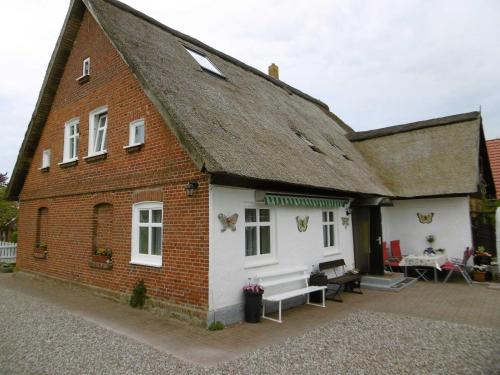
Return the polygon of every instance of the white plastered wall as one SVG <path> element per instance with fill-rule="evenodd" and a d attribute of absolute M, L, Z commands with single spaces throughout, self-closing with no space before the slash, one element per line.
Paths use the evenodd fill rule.
<path fill-rule="evenodd" d="M 444 248 L 447 255 L 451 257 L 462 258 L 465 248 L 472 245 L 472 238 L 469 201 L 469 197 L 452 197 L 448 198 L 414 199 L 410 200 L 393 200 L 394 207 L 382 207 L 382 215 L 383 237 L 388 244 L 392 240 L 400 240 L 403 254 L 422 254 L 424 249 L 429 246 L 425 237 L 430 234 L 435 236 L 434 248 Z M 431 223 L 427 224 L 420 223 L 416 213 L 434 213 Z"/>
<path fill-rule="evenodd" d="M 322 219 L 322 209 L 318 208 L 294 207 L 271 207 L 255 204 L 255 190 L 211 185 L 210 190 L 210 216 L 209 297 L 209 309 L 212 311 L 243 303 L 242 287 L 247 283 L 248 279 L 260 273 L 265 273 L 286 268 L 307 267 L 309 272 L 321 262 L 343 258 L 349 270 L 354 265 L 352 227 L 351 218 L 349 215 L 349 225 L 345 228 L 341 223 L 341 217 L 347 217 L 344 208 L 335 209 L 337 220 L 336 230 L 337 246 L 333 249 L 327 249 L 323 248 Z M 254 257 L 245 257 L 245 220 L 244 209 L 253 207 L 262 208 L 271 208 L 271 232 L 274 255 L 271 259 L 267 259 L 259 264 L 259 260 Z M 236 231 L 227 230 L 221 233 L 222 226 L 217 216 L 221 213 L 227 216 L 237 213 L 239 217 L 236 226 Z M 309 216 L 308 228 L 304 233 L 297 230 L 296 216 L 302 217 Z"/>

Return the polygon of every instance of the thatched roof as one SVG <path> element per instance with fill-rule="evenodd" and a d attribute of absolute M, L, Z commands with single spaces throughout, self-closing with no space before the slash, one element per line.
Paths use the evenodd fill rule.
<path fill-rule="evenodd" d="M 491 167 L 496 188 L 496 196 L 500 198 L 500 138 L 495 138 L 497 139 L 487 140 L 487 146 L 488 154 Z"/>
<path fill-rule="evenodd" d="M 479 111 L 458 115 L 351 134 L 349 137 L 381 177 L 388 188 L 398 197 L 409 197 L 468 194 L 477 192 L 481 174 L 488 176 L 489 164 L 484 166 L 486 171 L 482 173 L 479 163 L 481 151 L 484 146 L 481 124 L 481 117 Z"/>
<path fill-rule="evenodd" d="M 336 191 L 382 195 L 392 195 L 345 135 L 352 130 L 327 109 L 325 104 L 261 72 L 194 39 L 167 27 L 122 3 L 112 0 L 84 0 L 83 2 L 139 81 L 148 96 L 199 168 L 213 175 L 224 175 Z M 71 38 L 76 34 L 64 29 L 56 47 L 40 97 L 45 104 L 44 108 L 37 107 L 17 163 L 9 191 L 11 198 L 18 195 L 27 172 L 27 167 L 37 142 L 69 51 Z M 183 46 L 188 46 L 205 54 L 225 75 L 226 79 L 204 72 Z M 73 0 L 66 24 L 81 16 L 83 5 L 80 0 Z M 299 135 L 314 143 L 315 152 Z M 69 42 L 61 46 L 61 39 Z"/>

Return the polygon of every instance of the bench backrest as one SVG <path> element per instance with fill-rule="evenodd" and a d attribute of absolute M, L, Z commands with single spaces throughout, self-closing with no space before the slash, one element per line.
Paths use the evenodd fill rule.
<path fill-rule="evenodd" d="M 345 259 L 340 259 L 331 261 L 324 262 L 319 264 L 319 269 L 320 271 L 329 270 L 333 270 L 334 274 L 338 276 L 336 270 L 337 268 L 342 267 L 342 274 L 346 273 L 345 272 L 345 268 L 346 264 L 344 260 Z"/>
<path fill-rule="evenodd" d="M 306 268 L 296 268 L 294 269 L 288 269 L 265 273 L 256 275 L 253 277 L 254 281 L 264 288 L 264 295 L 272 293 L 272 289 L 278 289 L 281 291 L 299 289 L 299 283 L 301 288 L 308 287 L 308 283 L 309 275 Z"/>

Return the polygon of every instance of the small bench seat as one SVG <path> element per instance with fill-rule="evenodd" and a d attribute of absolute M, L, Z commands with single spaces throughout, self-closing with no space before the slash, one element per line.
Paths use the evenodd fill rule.
<path fill-rule="evenodd" d="M 290 291 L 265 297 L 265 300 L 269 301 L 273 301 L 275 302 L 298 296 L 307 294 L 313 292 L 319 291 L 325 289 L 325 287 L 319 286 L 311 286 L 304 288 Z"/>
<path fill-rule="evenodd" d="M 262 318 L 271 320 L 277 322 L 282 323 L 282 301 L 303 295 L 307 295 L 307 304 L 323 307 L 325 307 L 325 296 L 326 286 L 308 286 L 309 275 L 306 271 L 305 267 L 300 268 L 286 269 L 254 276 L 255 281 L 264 288 Z M 278 309 L 278 320 L 265 315 L 266 302 L 276 302 L 279 304 Z M 309 299 L 309 293 L 323 291 L 323 300 L 322 305 L 311 303 Z M 272 290 L 279 286 L 281 290 Z M 301 283 L 301 287 L 297 286 Z M 289 289 L 284 291 L 281 289 Z"/>
<path fill-rule="evenodd" d="M 347 292 L 362 294 L 360 285 L 361 281 L 361 274 L 345 273 L 345 267 L 346 265 L 344 259 L 334 260 L 335 261 L 324 262 L 319 264 L 319 269 L 321 272 L 331 270 L 335 276 L 335 277 L 328 278 L 327 283 L 329 285 L 336 285 L 337 289 L 331 294 L 325 298 L 332 300 L 336 302 L 344 302 L 340 297 L 340 293 L 343 289 Z M 342 275 L 339 276 L 336 269 L 342 267 Z M 354 291 L 355 288 L 359 290 Z"/>

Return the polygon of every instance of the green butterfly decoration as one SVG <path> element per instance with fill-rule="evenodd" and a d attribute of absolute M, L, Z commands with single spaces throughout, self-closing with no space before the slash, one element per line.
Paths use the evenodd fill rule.
<path fill-rule="evenodd" d="M 309 216 L 305 216 L 304 218 L 300 218 L 299 216 L 296 217 L 297 227 L 299 232 L 304 232 L 307 230 L 308 224 Z"/>

